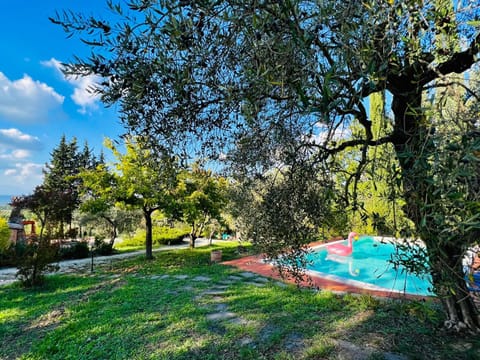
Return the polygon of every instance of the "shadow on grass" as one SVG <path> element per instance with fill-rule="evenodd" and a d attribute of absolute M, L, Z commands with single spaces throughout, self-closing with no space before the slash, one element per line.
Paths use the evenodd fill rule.
<path fill-rule="evenodd" d="M 210 263 L 210 251 L 216 247 L 158 253 L 154 261 L 146 262 L 140 259 L 126 260 L 101 268 L 92 276 L 54 276 L 49 278 L 44 289 L 23 290 L 15 286 L 0 288 L 0 333 L 2 340 L 0 354 L 1 358 L 56 359 L 74 358 L 91 359 L 278 359 L 301 359 L 334 358 L 351 344 L 354 352 L 367 345 L 381 353 L 387 351 L 399 353 L 412 358 L 432 359 L 439 358 L 472 359 L 478 356 L 479 341 L 448 336 L 438 329 L 439 320 L 426 308 L 394 302 L 382 302 L 369 297 L 345 296 L 279 287 L 273 282 L 258 286 L 252 284 L 249 279 L 233 280 L 229 276 L 238 272 L 233 268 Z M 220 309 L 234 313 L 235 318 L 219 321 L 208 320 L 207 316 Z M 220 296 L 206 296 L 206 289 L 224 284 Z M 222 247 L 225 260 L 236 256 L 236 247 Z M 192 281 L 198 275 L 209 277 L 209 281 Z M 187 278 L 174 277 L 180 274 Z"/>
<path fill-rule="evenodd" d="M 16 358 L 33 343 L 44 338 L 45 334 L 55 328 L 59 323 L 64 315 L 66 307 L 77 300 L 87 291 L 97 283 L 97 279 L 74 276 L 64 276 L 55 275 L 47 277 L 43 287 L 37 288 L 23 289 L 18 282 L 11 285 L 0 287 L 0 337 L 1 341 L 0 352 L 0 357 L 10 358 L 9 354 L 16 354 Z"/>

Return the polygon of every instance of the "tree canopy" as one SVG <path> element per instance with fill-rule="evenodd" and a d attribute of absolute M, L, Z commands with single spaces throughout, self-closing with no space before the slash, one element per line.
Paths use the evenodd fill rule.
<path fill-rule="evenodd" d="M 50 197 L 48 203 L 43 205 L 50 207 L 48 221 L 60 224 L 60 236 L 63 237 L 64 233 L 63 227 L 65 223 L 71 225 L 73 214 L 80 204 L 79 194 L 80 178 L 76 176 L 81 170 L 94 168 L 102 159 L 97 159 L 86 142 L 82 151 L 78 149 L 77 139 L 75 137 L 68 142 L 64 134 L 57 147 L 52 150 L 50 162 L 45 165 L 44 171 L 44 180 L 41 186 L 43 190 L 38 190 L 48 192 Z"/>
<path fill-rule="evenodd" d="M 144 217 L 146 229 L 146 259 L 153 259 L 152 247 L 153 243 L 152 236 L 152 212 L 161 209 L 169 209 L 172 205 L 171 194 L 176 183 L 176 164 L 175 159 L 167 154 L 157 153 L 145 147 L 144 139 L 137 137 L 133 137 L 125 140 L 125 154 L 118 150 L 113 141 L 106 139 L 105 144 L 113 153 L 116 159 L 113 169 L 99 168 L 91 173 L 90 188 L 95 195 L 92 205 L 98 205 L 100 210 L 104 210 L 115 202 L 119 202 L 128 207 L 141 209 Z"/>
<path fill-rule="evenodd" d="M 180 172 L 178 176 L 178 183 L 173 195 L 175 206 L 179 211 L 181 219 L 190 225 L 190 245 L 193 249 L 195 245 L 195 241 L 202 233 L 208 225 L 215 221 L 222 222 L 222 210 L 226 203 L 227 188 L 228 184 L 226 179 L 214 175 L 211 171 L 201 168 L 199 164 L 194 164 L 191 169 Z"/>

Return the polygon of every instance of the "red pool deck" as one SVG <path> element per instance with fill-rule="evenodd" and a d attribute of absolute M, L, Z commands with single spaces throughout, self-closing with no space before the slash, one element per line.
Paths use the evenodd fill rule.
<path fill-rule="evenodd" d="M 387 290 L 383 291 L 373 290 L 354 286 L 350 284 L 340 282 L 324 278 L 316 274 L 309 274 L 310 282 L 306 280 L 302 281 L 299 285 L 307 287 L 312 286 L 321 289 L 337 292 L 367 294 L 374 296 L 389 298 L 417 299 L 432 299 L 432 297 L 407 294 Z M 233 266 L 239 269 L 252 272 L 264 276 L 280 280 L 288 283 L 295 284 L 294 279 L 282 279 L 277 269 L 271 264 L 264 262 L 262 255 L 254 255 L 223 262 L 221 264 Z M 320 242 L 310 244 L 311 248 L 313 246 L 324 244 Z"/>

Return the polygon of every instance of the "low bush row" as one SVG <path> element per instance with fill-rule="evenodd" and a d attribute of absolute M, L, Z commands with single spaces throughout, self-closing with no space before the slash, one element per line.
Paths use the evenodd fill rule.
<path fill-rule="evenodd" d="M 181 244 L 184 238 L 189 235 L 189 228 L 185 226 L 183 227 L 155 226 L 153 229 L 153 241 L 154 245 L 172 245 Z M 89 257 L 91 253 L 87 241 L 71 241 L 67 243 L 57 244 L 52 244 L 52 247 L 56 249 L 56 258 L 60 260 L 79 259 Z M 16 247 L 13 246 L 0 252 L 0 267 L 18 266 Z M 145 243 L 145 230 L 138 230 L 133 237 L 125 238 L 120 245 L 121 247 L 134 246 L 143 246 Z M 102 240 L 96 239 L 94 249 L 96 255 L 101 256 L 110 255 L 115 251 L 110 244 Z"/>
<path fill-rule="evenodd" d="M 184 227 L 176 228 L 178 227 L 160 226 L 155 226 L 153 229 L 153 244 L 158 245 L 172 245 L 181 244 L 184 238 L 188 236 L 190 231 L 188 227 Z M 141 246 L 145 244 L 145 230 L 137 230 L 134 236 L 125 238 L 124 239 L 121 244 L 121 246 Z"/>

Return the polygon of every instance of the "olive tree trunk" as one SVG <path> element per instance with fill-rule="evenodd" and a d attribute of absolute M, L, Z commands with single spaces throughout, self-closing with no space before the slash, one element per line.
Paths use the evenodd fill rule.
<path fill-rule="evenodd" d="M 422 94 L 420 90 L 409 89 L 404 96 L 396 94 L 393 98 L 392 108 L 395 117 L 394 142 L 395 150 L 402 170 L 403 180 L 403 193 L 406 204 L 404 209 L 407 216 L 413 221 L 422 240 L 425 244 L 435 293 L 442 303 L 447 317 L 445 324 L 447 328 L 459 331 L 467 329 L 473 332 L 480 332 L 480 320 L 479 313 L 467 288 L 464 271 L 462 267 L 462 259 L 465 248 L 465 241 L 458 239 L 447 242 L 439 241 L 440 233 L 436 231 L 436 226 L 425 212 L 429 205 L 439 201 L 438 194 L 432 188 L 432 183 L 428 181 L 429 177 L 429 163 L 420 161 L 428 156 L 428 152 L 436 151 L 433 143 L 430 147 L 427 140 L 430 131 L 421 108 Z"/>

